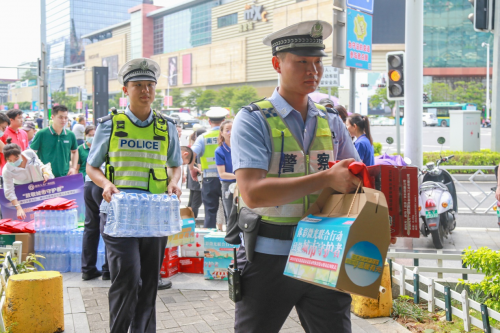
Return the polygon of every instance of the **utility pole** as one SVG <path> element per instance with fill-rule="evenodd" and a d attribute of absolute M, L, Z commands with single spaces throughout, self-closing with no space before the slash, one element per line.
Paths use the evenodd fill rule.
<path fill-rule="evenodd" d="M 422 116 L 423 110 L 423 0 L 406 0 L 405 29 L 405 61 L 407 65 L 404 66 L 405 76 L 405 99 L 404 103 L 405 113 L 405 130 L 404 155 L 412 160 L 412 164 L 418 167 L 423 166 Z"/>
<path fill-rule="evenodd" d="M 486 112 L 485 117 L 486 117 L 485 121 L 489 119 L 491 115 L 490 108 L 489 85 L 490 71 L 489 67 L 490 63 L 489 54 L 490 56 L 490 44 L 488 43 L 482 42 L 482 47 L 486 46 L 487 50 L 487 65 L 486 84 Z"/>
<path fill-rule="evenodd" d="M 40 98 L 39 104 L 41 109 L 43 104 L 44 116 L 44 127 L 48 126 L 49 118 L 48 86 L 47 57 L 46 30 L 46 0 L 41 0 L 40 3 L 41 21 L 40 25 L 41 49 L 41 66 L 39 82 Z"/>
<path fill-rule="evenodd" d="M 499 82 L 500 74 L 500 28 L 496 27 L 494 31 L 493 38 L 493 63 L 492 70 L 492 100 L 491 125 L 492 129 L 491 142 L 491 150 L 498 152 L 500 151 L 500 120 L 498 112 L 499 108 L 500 86 Z M 500 22 L 500 5 L 495 6 L 494 18 L 495 22 Z"/>
<path fill-rule="evenodd" d="M 350 71 L 349 90 L 349 104 L 348 111 L 352 113 L 355 113 L 355 106 L 356 86 L 356 68 L 350 68 L 349 71 Z"/>

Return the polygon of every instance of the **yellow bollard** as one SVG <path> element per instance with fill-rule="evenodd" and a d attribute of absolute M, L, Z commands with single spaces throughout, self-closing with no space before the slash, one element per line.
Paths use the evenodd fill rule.
<path fill-rule="evenodd" d="M 9 278 L 6 293 L 6 299 L 2 310 L 6 328 L 12 327 L 12 333 L 43 333 L 64 332 L 63 284 L 62 276 L 59 272 L 51 271 L 42 271 L 23 274 L 14 275 Z"/>
<path fill-rule="evenodd" d="M 352 295 L 351 312 L 352 312 L 359 317 L 364 318 L 369 318 L 386 317 L 390 316 L 392 308 L 392 293 L 390 276 L 389 269 L 389 265 L 386 263 L 384 266 L 383 277 L 382 275 L 381 286 L 386 292 L 380 292 L 377 300 L 361 296 Z"/>

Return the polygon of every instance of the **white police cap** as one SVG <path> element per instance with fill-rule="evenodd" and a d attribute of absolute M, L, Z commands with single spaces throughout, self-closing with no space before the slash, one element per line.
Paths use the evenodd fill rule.
<path fill-rule="evenodd" d="M 156 83 L 159 77 L 161 72 L 160 67 L 157 62 L 147 58 L 138 58 L 129 61 L 122 67 L 118 73 L 118 81 L 121 85 L 125 85 L 128 81 L 153 81 Z"/>
<path fill-rule="evenodd" d="M 264 44 L 272 47 L 272 54 L 275 55 L 279 52 L 289 52 L 301 56 L 311 56 L 322 57 L 327 55 L 324 51 L 325 47 L 323 40 L 329 37 L 332 33 L 333 29 L 332 25 L 327 22 L 318 20 L 313 20 L 311 21 L 306 21 L 294 24 L 278 31 L 270 34 L 263 39 Z"/>
<path fill-rule="evenodd" d="M 215 107 L 207 111 L 206 115 L 210 120 L 219 121 L 223 120 L 229 113 L 230 112 L 226 109 L 219 107 L 215 108 Z"/>

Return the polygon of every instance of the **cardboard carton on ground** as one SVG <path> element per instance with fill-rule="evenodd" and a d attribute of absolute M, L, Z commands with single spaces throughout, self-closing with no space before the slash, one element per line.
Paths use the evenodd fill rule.
<path fill-rule="evenodd" d="M 193 243 L 194 239 L 195 223 L 194 214 L 189 206 L 188 208 L 183 208 L 180 210 L 181 216 L 183 223 L 182 232 L 172 235 L 168 237 L 167 247 L 171 247 L 183 245 Z"/>
<path fill-rule="evenodd" d="M 164 260 L 170 261 L 179 258 L 179 247 L 175 246 L 177 247 L 166 248 L 164 254 Z"/>
<path fill-rule="evenodd" d="M 35 253 L 34 248 L 34 234 L 30 233 L 9 233 L 5 234 L 0 234 L 0 247 L 4 247 L 8 245 L 12 245 L 16 241 L 22 241 L 22 261 L 26 260 L 26 256 L 31 253 Z"/>
<path fill-rule="evenodd" d="M 205 258 L 222 259 L 229 259 L 234 257 L 233 249 L 239 247 L 239 245 L 233 245 L 226 242 L 224 238 L 225 238 L 226 234 L 225 232 L 214 232 L 207 234 L 204 238 L 204 243 L 205 251 L 204 249 Z"/>
<path fill-rule="evenodd" d="M 194 257 L 182 257 L 180 258 L 179 259 L 179 272 L 184 273 L 204 274 L 204 258 Z"/>
<path fill-rule="evenodd" d="M 187 244 L 181 247 L 181 257 L 199 257 L 203 258 L 205 249 L 204 244 L 204 237 L 210 233 L 218 230 L 214 228 L 195 228 L 195 239 L 194 243 Z"/>
<path fill-rule="evenodd" d="M 161 277 L 166 278 L 170 277 L 178 273 L 179 271 L 179 258 L 172 260 L 169 261 L 164 259 L 160 272 Z"/>
<path fill-rule="evenodd" d="M 367 168 L 371 178 L 371 182 L 375 185 L 375 189 L 383 192 L 387 201 L 389 211 L 391 226 L 391 237 L 403 237 L 420 238 L 418 203 L 418 168 L 409 166 L 403 167 L 399 167 L 388 165 L 375 165 Z"/>
<path fill-rule="evenodd" d="M 229 265 L 233 263 L 233 259 L 231 258 L 224 259 L 210 258 L 204 258 L 204 271 L 203 273 L 206 280 L 227 280 L 228 278 L 227 273 Z"/>
<path fill-rule="evenodd" d="M 308 215 L 299 222 L 287 263 L 284 274 L 303 281 L 327 288 L 373 298 L 377 298 L 387 251 L 390 243 L 390 229 L 387 203 L 383 193 L 370 188 L 362 188 L 362 193 L 354 194 L 337 194 L 331 189 L 325 189 L 307 213 Z"/>

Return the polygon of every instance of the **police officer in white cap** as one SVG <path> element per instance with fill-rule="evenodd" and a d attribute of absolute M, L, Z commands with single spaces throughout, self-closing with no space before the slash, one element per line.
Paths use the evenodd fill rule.
<path fill-rule="evenodd" d="M 215 151 L 218 146 L 218 139 L 221 125 L 228 113 L 227 109 L 219 108 L 215 108 L 208 111 L 206 114 L 209 119 L 211 130 L 198 137 L 191 148 L 194 153 L 194 161 L 198 155 L 200 159 L 200 164 L 202 169 L 203 181 L 201 190 L 202 194 L 202 199 L 205 210 L 205 215 L 204 228 L 215 228 L 217 213 L 219 206 L 219 201 L 222 197 L 222 191 L 216 164 L 215 161 Z M 195 169 L 193 164 L 189 165 L 191 176 L 195 181 L 197 178 L 198 170 Z"/>
<path fill-rule="evenodd" d="M 240 224 L 244 221 L 250 230 L 255 222 L 258 226 L 254 239 L 250 233 L 244 233 L 245 244 L 240 247 L 238 254 L 238 266 L 242 268 L 242 300 L 236 303 L 235 333 L 279 332 L 293 307 L 296 307 L 302 325 L 308 333 L 351 332 L 350 311 L 351 295 L 323 288 L 288 277 L 283 274 L 297 224 L 321 190 L 331 187 L 342 193 L 354 192 L 360 181 L 348 171 L 348 165 L 359 158 L 347 130 L 335 111 L 314 103 L 309 99 L 308 94 L 316 90 L 323 74 L 324 41 L 332 32 L 332 25 L 322 21 L 308 21 L 295 24 L 272 34 L 264 38 L 264 44 L 272 47 L 272 63 L 276 72 L 280 74 L 280 84 L 271 97 L 251 104 L 240 111 L 235 118 L 231 137 L 232 159 L 240 194 Z M 328 161 L 345 160 L 328 169 Z M 251 209 L 252 214 L 245 214 L 247 209 Z"/>
<path fill-rule="evenodd" d="M 110 332 L 117 333 L 132 332 L 130 333 L 156 332 L 156 316 L 155 306 L 160 270 L 168 237 L 111 237 L 103 232 L 112 195 L 119 192 L 134 193 L 175 194 L 180 198 L 181 192 L 177 184 L 180 178 L 182 161 L 178 135 L 174 122 L 151 109 L 151 105 L 155 98 L 156 83 L 160 73 L 160 66 L 155 62 L 145 57 L 128 61 L 118 73 L 118 80 L 123 86 L 123 92 L 129 97 L 130 103 L 125 111 L 115 111 L 111 114 L 98 120 L 99 123 L 87 161 L 87 173 L 94 183 L 102 188 L 104 201 L 101 206 L 101 233 L 106 245 L 112 284 L 109 290 Z M 104 174 L 99 168 L 104 162 L 106 165 Z"/>

